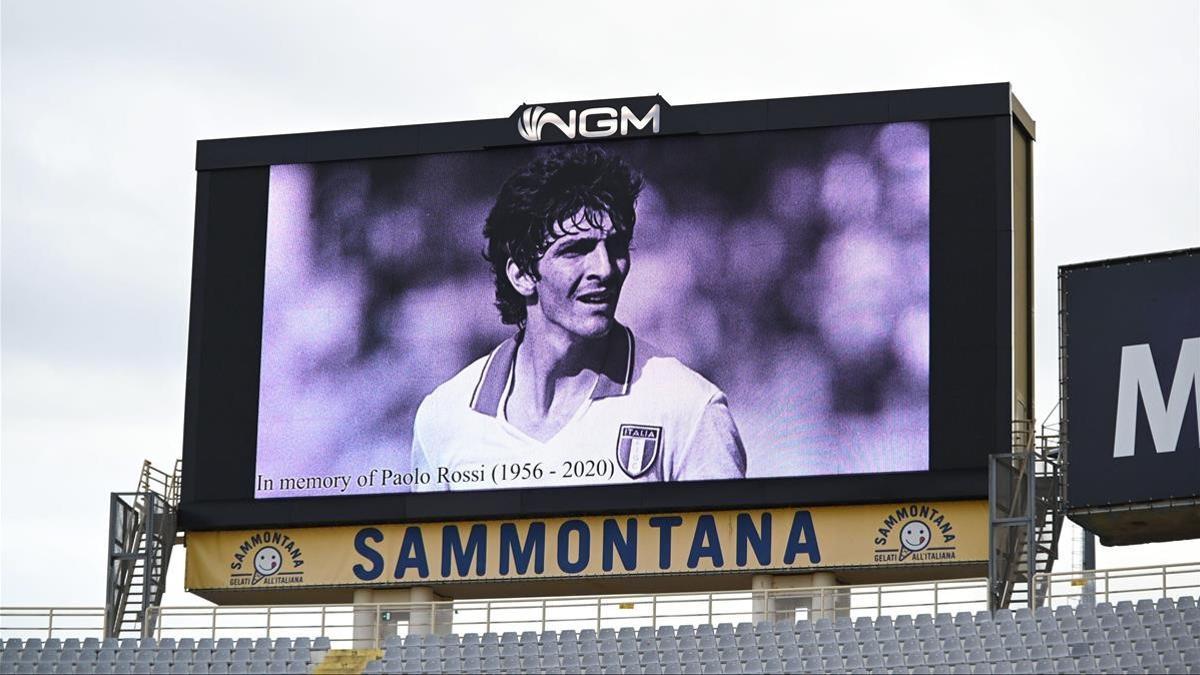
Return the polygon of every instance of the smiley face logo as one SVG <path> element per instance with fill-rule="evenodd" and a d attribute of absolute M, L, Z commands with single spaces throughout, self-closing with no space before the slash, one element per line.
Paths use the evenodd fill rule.
<path fill-rule="evenodd" d="M 266 546 L 261 549 L 255 554 L 253 562 L 256 573 L 263 577 L 271 576 L 280 570 L 282 561 L 282 556 L 280 552 L 277 548 L 270 546 Z"/>
<path fill-rule="evenodd" d="M 909 552 L 918 552 L 928 547 L 931 539 L 931 532 L 928 526 L 924 523 L 916 519 L 905 524 L 900 533 L 900 542 L 902 547 Z"/>

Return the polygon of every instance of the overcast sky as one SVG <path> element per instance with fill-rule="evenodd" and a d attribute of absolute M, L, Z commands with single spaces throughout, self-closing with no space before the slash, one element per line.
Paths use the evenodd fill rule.
<path fill-rule="evenodd" d="M 134 488 L 143 458 L 167 468 L 180 456 L 194 203 L 196 139 L 501 117 L 521 103 L 661 94 L 674 104 L 1008 81 L 1039 125 L 1035 159 L 1038 415 L 1049 415 L 1056 395 L 1056 268 L 1059 264 L 1200 245 L 1200 4 L 1194 0 L 1142 2 L 675 3 L 669 10 L 647 3 L 411 3 L 209 2 L 204 3 L 2 1 L 2 236 L 0 516 L 0 605 L 102 605 L 108 494 Z M 1200 559 L 1197 542 L 1100 551 L 1101 567 Z M 200 603 L 182 592 L 183 550 L 172 564 L 170 604 Z M 1071 563 L 1070 541 L 1065 539 L 1062 569 Z"/>

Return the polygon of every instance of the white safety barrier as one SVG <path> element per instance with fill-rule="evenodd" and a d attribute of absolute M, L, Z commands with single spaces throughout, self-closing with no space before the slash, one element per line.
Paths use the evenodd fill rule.
<path fill-rule="evenodd" d="M 375 647 L 390 635 L 413 633 L 468 633 L 575 630 L 651 626 L 649 627 L 770 621 L 787 621 L 969 612 L 987 610 L 987 579 L 704 593 L 580 596 L 361 605 L 310 605 L 163 607 L 156 610 L 151 638 L 326 637 L 336 646 Z M 1200 595 L 1200 562 L 1172 565 L 1042 574 L 1036 577 L 1037 587 L 1047 607 Z M 103 607 L 0 607 L 0 637 L 82 638 L 103 636 Z"/>

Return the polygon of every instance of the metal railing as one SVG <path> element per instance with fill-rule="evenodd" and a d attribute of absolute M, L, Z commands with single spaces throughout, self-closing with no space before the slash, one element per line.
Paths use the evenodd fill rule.
<path fill-rule="evenodd" d="M 367 604 L 177 607 L 154 609 L 154 637 L 194 638 L 326 636 L 336 646 L 375 648 L 389 635 L 419 633 L 533 631 L 727 623 L 869 616 L 894 615 L 907 613 L 972 611 L 986 609 L 986 582 L 983 578 L 916 583 L 701 593 L 583 596 Z M 0 637 L 23 635 L 46 637 L 99 637 L 103 617 L 100 608 L 0 608 Z"/>
<path fill-rule="evenodd" d="M 161 496 L 173 508 L 178 507 L 180 482 L 179 480 L 181 461 L 177 459 L 173 468 L 172 472 L 168 473 L 155 466 L 148 460 L 144 460 L 142 471 L 140 475 L 136 492 L 140 494 L 152 493 Z"/>
<path fill-rule="evenodd" d="M 1175 597 L 1186 595 L 1200 595 L 1200 563 L 1182 563 L 1157 566 L 1117 568 L 1103 570 L 1062 572 L 1037 575 L 1038 583 L 1044 587 L 1047 606 L 1105 603 L 1115 604 L 1124 601 L 1134 602 L 1144 598 Z"/>
<path fill-rule="evenodd" d="M 670 626 L 848 617 L 854 618 L 987 610 L 987 582 L 986 578 L 915 583 L 651 595 L 614 595 L 372 604 L 176 607 L 156 608 L 154 638 L 328 637 L 334 647 L 375 648 L 388 636 L 409 633 L 469 633 Z M 1052 606 L 1200 594 L 1200 563 L 1080 572 L 1060 572 L 1038 575 Z M 0 637 L 102 637 L 104 608 L 82 607 L 4 607 L 0 609 Z"/>

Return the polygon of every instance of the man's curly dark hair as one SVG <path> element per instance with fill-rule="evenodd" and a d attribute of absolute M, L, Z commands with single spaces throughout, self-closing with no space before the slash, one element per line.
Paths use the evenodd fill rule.
<path fill-rule="evenodd" d="M 484 232 L 488 244 L 483 257 L 491 264 L 494 275 L 496 299 L 502 322 L 523 327 L 527 317 L 526 300 L 511 284 L 505 272 L 509 258 L 524 272 L 538 278 L 537 262 L 557 238 L 598 226 L 606 214 L 615 229 L 631 236 L 635 221 L 635 204 L 644 183 L 641 175 L 618 156 L 594 146 L 572 145 L 557 149 L 531 162 L 508 179 L 503 185 L 485 223 Z"/>

